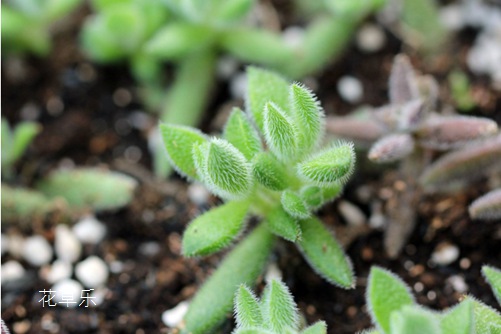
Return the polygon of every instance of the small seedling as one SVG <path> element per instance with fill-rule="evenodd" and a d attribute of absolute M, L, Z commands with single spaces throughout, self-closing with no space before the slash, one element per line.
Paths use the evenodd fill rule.
<path fill-rule="evenodd" d="M 236 321 L 236 328 L 232 334 L 249 334 L 253 333 L 280 334 L 286 333 L 291 334 L 327 334 L 327 327 L 324 321 L 320 321 L 304 329 L 300 328 L 300 316 L 292 296 L 285 284 L 277 280 L 271 280 L 266 286 L 263 292 L 261 300 L 256 297 L 250 288 L 245 285 L 241 285 L 238 289 L 234 303 L 234 310 Z"/>
<path fill-rule="evenodd" d="M 160 127 L 169 159 L 179 173 L 192 181 L 202 182 L 209 190 L 223 199 L 226 203 L 199 216 L 187 228 L 182 239 L 182 251 L 185 256 L 205 256 L 221 250 L 235 242 L 245 229 L 247 219 L 251 216 L 258 216 L 262 223 L 227 256 L 239 265 L 253 268 L 255 276 L 239 277 L 240 271 L 230 267 L 228 258 L 203 287 L 192 303 L 185 319 L 186 332 L 205 333 L 221 322 L 231 306 L 231 296 L 242 282 L 252 284 L 261 270 L 258 266 L 264 264 L 273 241 L 272 234 L 294 243 L 313 268 L 328 281 L 344 288 L 353 288 L 354 280 L 351 264 L 337 241 L 329 231 L 313 214 L 316 209 L 338 196 L 354 167 L 355 159 L 352 144 L 347 142 L 335 142 L 320 148 L 324 127 L 322 109 L 311 91 L 299 83 L 290 84 L 274 73 L 252 67 L 247 70 L 248 88 L 245 113 L 236 107 L 231 114 L 224 129 L 223 138 L 210 138 L 194 128 L 162 123 Z M 248 254 L 241 248 L 251 240 L 259 239 L 262 244 L 253 246 Z M 232 272 L 231 278 L 220 274 L 222 270 Z M 226 290 L 223 296 L 214 293 Z M 213 306 L 207 311 L 208 303 Z"/>
<path fill-rule="evenodd" d="M 81 0 L 49 0 L 45 1 L 33 0 L 13 0 L 3 2 L 1 8 L 2 24 L 2 45 L 7 53 L 21 53 L 30 52 L 40 56 L 45 56 L 51 51 L 51 28 L 55 21 L 59 20 L 67 15 L 81 3 Z"/>
<path fill-rule="evenodd" d="M 438 100 L 438 85 L 431 76 L 416 76 L 407 56 L 400 55 L 395 58 L 389 80 L 389 90 L 390 104 L 373 110 L 366 111 L 361 115 L 343 118 L 332 118 L 328 120 L 328 129 L 336 135 L 346 137 L 370 146 L 368 158 L 377 163 L 389 163 L 399 161 L 399 176 L 405 184 L 404 192 L 395 198 L 396 204 L 388 207 L 387 213 L 389 220 L 385 235 L 385 249 L 392 258 L 397 256 L 415 226 L 416 216 L 415 207 L 422 190 L 421 186 L 442 186 L 443 182 L 438 183 L 438 175 L 449 178 L 456 173 L 479 168 L 477 161 L 491 163 L 499 153 L 494 154 L 486 153 L 492 151 L 499 152 L 498 140 L 486 139 L 483 148 L 478 147 L 476 153 L 471 149 L 470 160 L 463 164 L 452 163 L 436 169 L 432 166 L 425 170 L 431 152 L 461 148 L 476 141 L 487 138 L 498 132 L 498 125 L 493 121 L 486 118 L 454 115 L 444 116 L 435 112 Z M 476 154 L 477 159 L 471 158 Z"/>
<path fill-rule="evenodd" d="M 372 320 L 376 328 L 364 333 L 397 334 L 429 333 L 438 334 L 498 333 L 501 329 L 501 316 L 498 312 L 472 297 L 468 296 L 456 306 L 448 310 L 441 312 L 433 311 L 416 304 L 408 286 L 402 280 L 392 273 L 379 267 L 372 267 L 370 272 L 367 293 L 367 303 Z M 501 274 L 499 270 L 488 266 L 483 266 L 482 271 L 498 299 L 501 291 Z"/>

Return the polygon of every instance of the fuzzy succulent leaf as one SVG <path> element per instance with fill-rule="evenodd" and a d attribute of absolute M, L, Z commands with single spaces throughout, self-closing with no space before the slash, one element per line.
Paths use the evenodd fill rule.
<path fill-rule="evenodd" d="M 440 150 L 446 150 L 463 146 L 473 141 L 493 135 L 498 131 L 497 123 L 492 120 L 484 118 L 469 116 L 438 116 L 429 119 L 428 121 L 422 123 L 415 132 L 415 136 L 423 147 Z"/>
<path fill-rule="evenodd" d="M 234 199 L 243 197 L 250 191 L 252 184 L 252 176 L 250 164 L 242 153 L 226 140 L 215 138 L 194 148 L 193 155 L 197 171 L 205 185 L 215 194 L 224 198 L 230 198 Z"/>
<path fill-rule="evenodd" d="M 272 331 L 278 333 L 283 333 L 289 330 L 297 330 L 299 320 L 297 307 L 289 290 L 285 284 L 277 280 L 274 279 L 268 282 L 263 292 L 261 303 L 262 312 L 265 326 Z"/>
<path fill-rule="evenodd" d="M 252 161 L 252 170 L 254 178 L 261 184 L 270 189 L 278 191 L 285 189 L 288 185 L 287 178 L 287 173 L 282 163 L 277 160 L 274 156 L 269 153 L 263 153 L 265 152 L 257 154 Z"/>
<path fill-rule="evenodd" d="M 464 301 L 470 300 L 473 302 L 473 306 L 475 323 L 475 333 L 487 333 L 489 334 L 494 333 L 496 334 L 501 333 L 501 315 L 499 312 L 483 303 L 470 296 L 468 296 Z"/>
<path fill-rule="evenodd" d="M 341 142 L 333 146 L 316 154 L 304 161 L 298 164 L 298 174 L 310 181 L 323 185 L 336 182 L 342 182 L 348 179 L 353 171 L 355 160 L 355 155 L 353 145 L 352 143 Z"/>
<path fill-rule="evenodd" d="M 411 101 L 420 97 L 415 74 L 412 66 L 408 57 L 402 54 L 396 56 L 391 71 L 389 81 L 389 95 L 391 104 L 402 104 Z"/>
<path fill-rule="evenodd" d="M 183 235 L 182 246 L 182 252 L 184 256 L 204 256 L 209 255 L 229 246 L 232 242 L 241 232 L 245 224 L 245 219 L 249 207 L 249 203 L 245 201 L 231 201 L 206 212 L 192 221 L 186 229 Z"/>
<path fill-rule="evenodd" d="M 273 72 L 264 70 L 256 67 L 249 67 L 247 70 L 247 86 L 246 107 L 246 111 L 250 113 L 262 133 L 264 133 L 264 115 L 265 106 L 269 101 L 273 101 L 278 107 L 285 111 L 288 107 L 289 85 L 287 81 L 280 76 Z"/>
<path fill-rule="evenodd" d="M 265 106 L 263 118 L 264 130 L 264 137 L 271 151 L 281 160 L 286 161 L 294 157 L 297 151 L 298 141 L 296 134 L 297 133 L 294 121 L 282 109 L 272 102 L 268 102 Z"/>
<path fill-rule="evenodd" d="M 301 230 L 297 221 L 292 217 L 284 211 L 282 207 L 278 207 L 270 212 L 266 217 L 265 221 L 270 231 L 274 233 L 274 234 L 292 242 L 295 242 L 301 238 Z"/>
<path fill-rule="evenodd" d="M 491 266 L 486 265 L 482 267 L 482 272 L 487 281 L 490 285 L 499 304 L 501 305 L 501 270 L 498 269 Z"/>
<path fill-rule="evenodd" d="M 224 138 L 234 146 L 250 161 L 262 149 L 261 145 L 261 141 L 258 134 L 243 111 L 238 108 L 234 108 L 227 121 L 224 130 Z"/>
<path fill-rule="evenodd" d="M 334 182 L 334 183 L 321 187 L 322 191 L 322 204 L 332 201 L 338 197 L 341 193 L 343 189 L 343 185 L 339 182 Z"/>
<path fill-rule="evenodd" d="M 182 175 L 192 179 L 198 179 L 197 173 L 194 160 L 192 153 L 192 149 L 194 145 L 199 145 L 207 141 L 206 136 L 199 131 L 195 129 L 185 126 L 161 123 L 159 127 L 167 153 L 168 158 L 176 171 Z"/>
<path fill-rule="evenodd" d="M 260 306 L 258 300 L 252 291 L 245 285 L 241 285 L 238 290 L 236 296 L 234 304 L 237 327 L 238 328 L 246 329 L 250 327 L 258 327 L 263 323 L 263 319 Z"/>
<path fill-rule="evenodd" d="M 188 333 L 199 334 L 205 334 L 211 332 L 226 319 L 227 315 L 231 312 L 236 291 L 241 284 L 253 286 L 256 280 L 263 270 L 273 246 L 274 239 L 272 235 L 265 226 L 259 226 L 231 251 L 226 257 L 211 277 L 205 282 L 191 302 L 188 310 L 184 318 L 185 325 L 185 329 Z"/>
<path fill-rule="evenodd" d="M 396 334 L 420 334 L 425 333 L 442 334 L 440 326 L 440 322 L 437 315 L 416 305 L 405 305 L 399 310 L 392 312 L 390 319 L 390 327 L 391 329 L 389 333 Z"/>
<path fill-rule="evenodd" d="M 443 314 L 440 325 L 441 327 L 442 333 L 451 334 L 474 334 L 473 303 L 469 300 L 467 300 L 460 303 L 456 306 L 447 312 Z"/>
<path fill-rule="evenodd" d="M 373 161 L 380 163 L 391 162 L 403 159 L 414 151 L 414 141 L 412 137 L 408 134 L 404 133 L 398 133 L 396 134 L 390 134 L 380 139 L 375 143 L 373 145 L 368 154 L 368 158 Z"/>
<path fill-rule="evenodd" d="M 354 287 L 355 283 L 351 262 L 347 257 L 339 243 L 334 237 L 318 219 L 312 217 L 304 220 L 299 221 L 300 228 L 302 232 L 302 237 L 298 242 L 298 246 L 305 258 L 316 272 L 330 282 L 343 288 L 349 289 Z"/>
<path fill-rule="evenodd" d="M 469 212 L 470 216 L 474 219 L 501 219 L 501 189 L 497 189 L 491 191 L 475 200 L 469 207 Z"/>
<path fill-rule="evenodd" d="M 230 0 L 228 1 L 220 1 L 217 8 L 216 15 L 216 20 L 224 22 L 230 22 L 241 19 L 248 14 L 255 2 L 255 0 Z"/>
<path fill-rule="evenodd" d="M 410 292 L 409 287 L 398 277 L 395 274 L 374 265 L 371 269 L 368 280 L 367 297 L 368 306 L 373 323 L 385 333 L 390 333 L 390 317 L 392 312 L 400 310 L 403 306 L 414 304 L 414 299 Z"/>
<path fill-rule="evenodd" d="M 33 190 L 22 188 L 13 188 L 2 183 L 1 188 L 1 215 L 3 224 L 13 221 L 30 221 L 38 216 L 40 217 L 55 207 L 55 203 L 41 193 Z"/>
<path fill-rule="evenodd" d="M 421 122 L 425 117 L 427 113 L 426 107 L 424 101 L 421 99 L 417 99 L 406 103 L 402 106 L 400 110 L 400 114 L 398 118 L 398 129 L 405 131 L 414 130 Z"/>
<path fill-rule="evenodd" d="M 300 149 L 304 152 L 308 152 L 311 148 L 315 147 L 323 135 L 324 123 L 324 114 L 319 102 L 313 93 L 303 85 L 298 83 L 295 83 L 290 86 L 290 104 L 292 107 L 296 117 L 298 132 L 298 141 L 300 144 Z"/>
<path fill-rule="evenodd" d="M 311 186 L 310 185 L 305 187 L 301 190 L 301 197 L 306 204 L 311 208 L 313 209 L 317 208 L 323 204 L 322 188 L 319 188 L 321 187 L 315 185 Z"/>
<path fill-rule="evenodd" d="M 293 217 L 299 219 L 305 219 L 309 217 L 310 213 L 308 208 L 306 204 L 300 196 L 294 192 L 289 190 L 282 192 L 281 201 L 282 206 L 287 213 Z"/>
<path fill-rule="evenodd" d="M 55 171 L 38 183 L 36 187 L 39 191 L 49 198 L 55 198 L 59 197 L 64 199 L 72 209 L 77 210 L 91 208 L 97 211 L 117 209 L 126 205 L 131 201 L 138 183 L 135 179 L 120 173 L 97 169 L 98 168 L 82 168 L 80 169 Z"/>
<path fill-rule="evenodd" d="M 323 321 L 319 321 L 314 324 L 308 327 L 301 332 L 301 334 L 327 334 L 327 324 Z"/>
<path fill-rule="evenodd" d="M 367 117 L 365 118 L 361 118 L 349 116 L 345 117 L 336 117 L 330 116 L 326 118 L 326 128 L 328 132 L 336 136 L 349 139 L 355 141 L 356 145 L 365 147 L 369 146 L 378 139 L 382 137 L 386 132 L 385 127 L 378 122 L 377 122 L 372 118 Z"/>

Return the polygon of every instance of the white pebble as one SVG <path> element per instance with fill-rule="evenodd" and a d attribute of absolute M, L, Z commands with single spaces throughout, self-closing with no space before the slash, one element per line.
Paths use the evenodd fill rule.
<path fill-rule="evenodd" d="M 38 235 L 27 238 L 24 243 L 23 250 L 23 256 L 28 263 L 35 266 L 40 266 L 48 263 L 52 259 L 53 253 L 51 246 L 45 238 Z"/>
<path fill-rule="evenodd" d="M 239 62 L 233 57 L 229 56 L 224 56 L 220 57 L 217 63 L 216 71 L 217 77 L 222 79 L 227 80 L 233 76 L 236 71 L 237 71 L 239 66 Z"/>
<path fill-rule="evenodd" d="M 265 281 L 268 282 L 275 279 L 276 280 L 282 280 L 283 275 L 281 271 L 277 265 L 273 262 L 271 262 L 267 267 L 265 275 Z"/>
<path fill-rule="evenodd" d="M 464 19 L 461 6 L 457 4 L 453 4 L 442 7 L 440 10 L 440 20 L 444 26 L 448 29 L 453 31 L 457 31 L 463 28 L 466 23 Z"/>
<path fill-rule="evenodd" d="M 95 244 L 101 241 L 104 237 L 106 233 L 106 226 L 98 220 L 93 216 L 85 216 L 74 225 L 72 230 L 77 239 L 84 243 Z"/>
<path fill-rule="evenodd" d="M 69 228 L 68 226 L 64 225 L 57 225 L 55 232 L 55 251 L 59 259 L 73 263 L 79 259 L 81 252 L 82 247 L 80 242 Z"/>
<path fill-rule="evenodd" d="M 15 281 L 20 279 L 24 276 L 25 272 L 24 268 L 22 266 L 19 262 L 12 260 L 1 265 L 1 280 L 2 282 Z"/>
<path fill-rule="evenodd" d="M 46 281 L 53 284 L 64 279 L 70 278 L 72 274 L 72 266 L 69 262 L 61 260 L 57 260 L 52 263 L 52 264 L 48 273 L 47 272 Z"/>
<path fill-rule="evenodd" d="M 359 48 L 363 51 L 367 53 L 373 53 L 379 51 L 383 48 L 386 43 L 386 37 L 384 32 L 379 25 L 372 24 L 368 23 L 361 27 L 358 32 L 356 38 L 357 44 Z"/>
<path fill-rule="evenodd" d="M 1 253 L 2 255 L 9 250 L 9 237 L 7 235 L 3 234 L 1 234 L 1 246 L 0 244 L 1 249 Z"/>
<path fill-rule="evenodd" d="M 108 278 L 109 272 L 108 268 L 105 262 L 100 258 L 96 256 L 91 256 L 86 259 L 82 261 L 75 266 L 75 275 L 86 287 L 93 288 L 101 286 L 106 282 Z"/>
<path fill-rule="evenodd" d="M 230 82 L 230 92 L 232 97 L 236 99 L 243 99 L 245 96 L 247 88 L 247 77 L 245 73 L 241 72 L 233 76 Z"/>
<path fill-rule="evenodd" d="M 53 285 L 51 289 L 53 291 L 54 297 L 51 302 L 55 302 L 58 306 L 72 308 L 76 307 L 80 304 L 83 287 L 80 283 L 72 279 L 65 279 Z"/>
<path fill-rule="evenodd" d="M 108 289 L 104 287 L 99 287 L 92 292 L 90 296 L 91 296 L 93 302 L 89 302 L 89 305 L 92 306 L 98 306 L 103 303 L 108 292 Z"/>
<path fill-rule="evenodd" d="M 290 26 L 283 31 L 282 36 L 285 43 L 289 46 L 293 48 L 298 48 L 302 46 L 304 42 L 305 31 L 304 28 L 297 26 Z"/>
<path fill-rule="evenodd" d="M 11 235 L 7 237 L 9 238 L 7 243 L 9 247 L 8 250 L 9 252 L 13 257 L 20 258 L 23 256 L 24 248 L 24 244 L 25 240 L 22 236 L 18 235 Z"/>
<path fill-rule="evenodd" d="M 363 89 L 362 85 L 360 81 L 354 77 L 350 76 L 344 76 L 338 81 L 337 86 L 338 92 L 343 100 L 351 103 L 355 103 L 361 100 L 363 93 Z"/>
<path fill-rule="evenodd" d="M 447 265 L 452 263 L 458 259 L 459 255 L 459 249 L 457 246 L 447 243 L 440 243 L 436 248 L 432 254 L 431 258 L 432 262 L 433 262 L 439 265 Z"/>
<path fill-rule="evenodd" d="M 185 301 L 183 301 L 173 308 L 162 313 L 162 320 L 165 325 L 169 327 L 176 327 L 182 320 L 188 309 L 189 303 Z"/>
<path fill-rule="evenodd" d="M 463 277 L 459 275 L 453 275 L 446 280 L 447 283 L 451 285 L 454 290 L 459 293 L 466 293 L 468 290 L 468 286 L 465 281 Z"/>
<path fill-rule="evenodd" d="M 202 205 L 206 204 L 209 198 L 210 194 L 208 190 L 201 184 L 197 183 L 192 183 L 188 188 L 188 196 L 191 201 L 197 205 L 201 206 Z"/>
<path fill-rule="evenodd" d="M 352 226 L 360 226 L 366 224 L 367 220 L 365 215 L 360 208 L 349 202 L 342 199 L 339 203 L 338 208 L 340 213 L 348 224 Z"/>

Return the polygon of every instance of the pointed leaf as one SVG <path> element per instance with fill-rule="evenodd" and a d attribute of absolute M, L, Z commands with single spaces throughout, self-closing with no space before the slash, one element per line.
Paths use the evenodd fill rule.
<path fill-rule="evenodd" d="M 295 218 L 302 219 L 309 218 L 310 214 L 309 210 L 306 204 L 298 194 L 289 190 L 282 192 L 281 201 L 282 206 L 286 212 L 290 215 Z"/>
<path fill-rule="evenodd" d="M 473 302 L 466 300 L 453 308 L 442 316 L 441 324 L 442 333 L 447 334 L 474 334 Z"/>
<path fill-rule="evenodd" d="M 482 267 L 482 272 L 486 279 L 490 285 L 499 304 L 501 305 L 501 271 L 498 269 L 491 266 L 486 266 L 486 265 Z"/>
<path fill-rule="evenodd" d="M 353 288 L 355 284 L 351 262 L 346 256 L 338 241 L 334 237 L 323 225 L 317 218 L 309 218 L 308 219 L 299 221 L 300 228 L 302 232 L 302 238 L 299 240 L 298 245 L 305 258 L 316 272 L 331 283 L 347 289 Z"/>
<path fill-rule="evenodd" d="M 231 201 L 211 210 L 206 212 L 192 221 L 186 229 L 183 235 L 182 246 L 182 252 L 184 256 L 203 256 L 211 254 L 229 246 L 234 239 L 239 235 L 242 230 L 245 223 L 245 219 L 249 206 L 248 202 Z"/>
<path fill-rule="evenodd" d="M 263 117 L 264 129 L 264 137 L 271 151 L 281 160 L 286 161 L 294 156 L 297 150 L 297 146 L 298 144 L 296 136 L 296 130 L 292 119 L 274 103 L 270 102 L 265 105 L 265 109 Z"/>
<path fill-rule="evenodd" d="M 398 277 L 394 274 L 377 266 L 373 266 L 369 274 L 367 292 L 367 303 L 372 320 L 377 326 L 381 330 L 386 333 L 390 333 L 390 316 L 392 312 L 400 310 L 403 306 L 414 304 L 414 299 L 410 292 L 409 287 Z"/>
<path fill-rule="evenodd" d="M 247 86 L 246 109 L 252 116 L 262 134 L 264 131 L 264 124 L 263 117 L 265 105 L 270 101 L 272 101 L 280 108 L 285 111 L 288 106 L 289 86 L 287 81 L 277 74 L 273 72 L 264 70 L 256 67 L 249 67 L 247 70 L 247 78 L 248 82 Z"/>
<path fill-rule="evenodd" d="M 55 203 L 41 193 L 30 189 L 20 188 L 14 188 L 1 183 L 1 217 L 4 224 L 11 222 L 25 221 L 30 222 L 36 217 L 42 217 L 52 209 L 56 207 Z"/>
<path fill-rule="evenodd" d="M 501 189 L 496 189 L 484 195 L 472 202 L 469 208 L 469 212 L 470 216 L 474 219 L 501 219 Z"/>
<path fill-rule="evenodd" d="M 11 157 L 13 163 L 20 158 L 34 138 L 40 131 L 42 127 L 38 124 L 33 122 L 26 122 L 26 121 L 18 124 L 14 129 L 13 134 L 13 138 L 12 147 L 10 148 L 12 156 Z"/>
<path fill-rule="evenodd" d="M 368 158 L 373 161 L 378 163 L 391 162 L 395 161 L 400 160 L 412 153 L 414 149 L 414 141 L 412 137 L 408 134 L 405 133 L 389 134 L 380 139 L 373 145 L 368 154 Z"/>
<path fill-rule="evenodd" d="M 238 108 L 234 108 L 226 123 L 224 131 L 224 138 L 234 146 L 250 161 L 257 153 L 261 151 L 261 141 L 258 134 L 242 110 Z"/>
<path fill-rule="evenodd" d="M 390 317 L 390 326 L 391 330 L 390 333 L 399 334 L 420 334 L 425 333 L 442 334 L 438 317 L 438 315 L 414 305 L 406 305 L 399 310 L 392 313 Z"/>
<path fill-rule="evenodd" d="M 300 149 L 304 152 L 306 152 L 317 145 L 323 133 L 324 125 L 324 114 L 319 102 L 313 93 L 303 85 L 299 83 L 295 83 L 290 86 L 290 104 L 293 108 L 297 121 L 299 133 L 298 140 L 300 144 Z"/>
<path fill-rule="evenodd" d="M 245 285 L 241 285 L 238 289 L 234 304 L 235 304 L 235 316 L 238 329 L 243 329 L 251 327 L 257 327 L 261 325 L 263 321 L 261 310 L 258 300 L 252 291 Z"/>
<path fill-rule="evenodd" d="M 296 220 L 289 215 L 280 207 L 278 207 L 270 212 L 267 216 L 265 222 L 270 230 L 272 232 L 276 235 L 281 237 L 292 242 L 295 242 L 301 238 L 301 231 L 299 225 Z"/>
<path fill-rule="evenodd" d="M 289 330 L 297 330 L 299 320 L 297 307 L 289 290 L 285 284 L 274 279 L 268 282 L 263 293 L 261 304 L 262 304 L 262 312 L 264 320 L 264 324 L 267 328 L 277 333 L 283 333 Z"/>
<path fill-rule="evenodd" d="M 323 321 L 319 321 L 314 324 L 308 327 L 301 332 L 301 334 L 327 334 L 327 326 L 325 322 Z"/>
<path fill-rule="evenodd" d="M 501 333 L 501 316 L 499 312 L 483 303 L 468 295 L 465 301 L 470 300 L 473 302 L 474 315 L 475 323 L 475 333 L 494 333 L 496 334 Z"/>
<path fill-rule="evenodd" d="M 318 186 L 305 186 L 301 191 L 301 197 L 306 204 L 311 208 L 314 209 L 319 207 L 323 202 L 322 189 Z"/>
<path fill-rule="evenodd" d="M 409 59 L 406 55 L 401 54 L 396 56 L 391 71 L 389 81 L 389 92 L 391 104 L 402 104 L 411 101 L 420 97 L 419 94 L 416 77 Z"/>
<path fill-rule="evenodd" d="M 338 182 L 334 182 L 334 183 L 322 187 L 322 205 L 335 199 L 340 195 L 343 188 L 342 184 Z"/>
<path fill-rule="evenodd" d="M 221 21 L 225 22 L 238 20 L 243 18 L 247 14 L 248 14 L 254 4 L 254 0 L 228 0 L 226 1 L 220 1 L 219 7 L 217 9 L 216 13 L 217 17 L 217 21 Z"/>
<path fill-rule="evenodd" d="M 196 129 L 184 126 L 163 123 L 159 125 L 164 144 L 166 148 L 168 158 L 176 171 L 182 175 L 192 179 L 198 179 L 194 159 L 193 161 L 192 149 L 195 144 L 199 145 L 207 141 L 206 136 Z"/>
<path fill-rule="evenodd" d="M 243 154 L 227 141 L 222 139 L 213 138 L 210 142 L 206 142 L 196 147 L 193 152 L 196 168 L 206 186 L 215 194 L 224 198 L 230 198 L 234 199 L 243 197 L 250 191 L 252 184 L 252 175 L 250 166 Z"/>
<path fill-rule="evenodd" d="M 421 122 L 427 115 L 426 107 L 422 99 L 417 99 L 406 103 L 402 106 L 400 110 L 400 114 L 398 120 L 398 129 L 403 131 L 414 130 Z"/>
<path fill-rule="evenodd" d="M 353 171 L 355 162 L 355 155 L 353 145 L 352 143 L 340 142 L 339 143 L 314 155 L 298 165 L 298 174 L 310 181 L 320 184 L 332 183 L 337 181 L 342 183 L 347 180 Z"/>
<path fill-rule="evenodd" d="M 241 284 L 254 285 L 258 277 L 263 271 L 272 248 L 274 239 L 265 226 L 259 226 L 230 252 L 216 270 L 203 285 L 199 290 L 191 302 L 187 313 L 184 318 L 186 332 L 196 334 L 204 334 L 212 332 L 226 319 L 228 314 L 231 312 L 236 291 Z"/>
<path fill-rule="evenodd" d="M 336 136 L 354 141 L 357 146 L 367 147 L 385 134 L 387 129 L 378 122 L 377 122 L 372 118 L 363 118 L 361 119 L 353 117 L 340 117 L 328 116 L 326 119 L 326 128 L 328 132 Z"/>
<path fill-rule="evenodd" d="M 275 157 L 268 153 L 263 153 L 258 154 L 252 161 L 252 169 L 254 178 L 261 184 L 270 189 L 278 191 L 285 189 L 287 186 L 287 174 L 285 169 L 282 163 L 278 161 Z"/>

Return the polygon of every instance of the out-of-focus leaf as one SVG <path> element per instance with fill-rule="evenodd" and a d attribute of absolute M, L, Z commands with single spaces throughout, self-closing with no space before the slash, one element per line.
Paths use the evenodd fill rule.
<path fill-rule="evenodd" d="M 501 189 L 496 189 L 482 196 L 474 201 L 469 207 L 469 213 L 472 218 L 477 219 L 501 219 Z"/>
<path fill-rule="evenodd" d="M 368 154 L 368 158 L 373 161 L 378 163 L 391 162 L 403 159 L 414 151 L 414 141 L 412 137 L 408 134 L 404 133 L 397 133 L 388 135 L 378 140 L 372 147 Z"/>
<path fill-rule="evenodd" d="M 391 71 L 389 81 L 389 89 L 390 103 L 396 105 L 403 104 L 419 98 L 420 97 L 417 85 L 417 80 L 412 66 L 408 57 L 402 54 L 396 56 Z"/>

